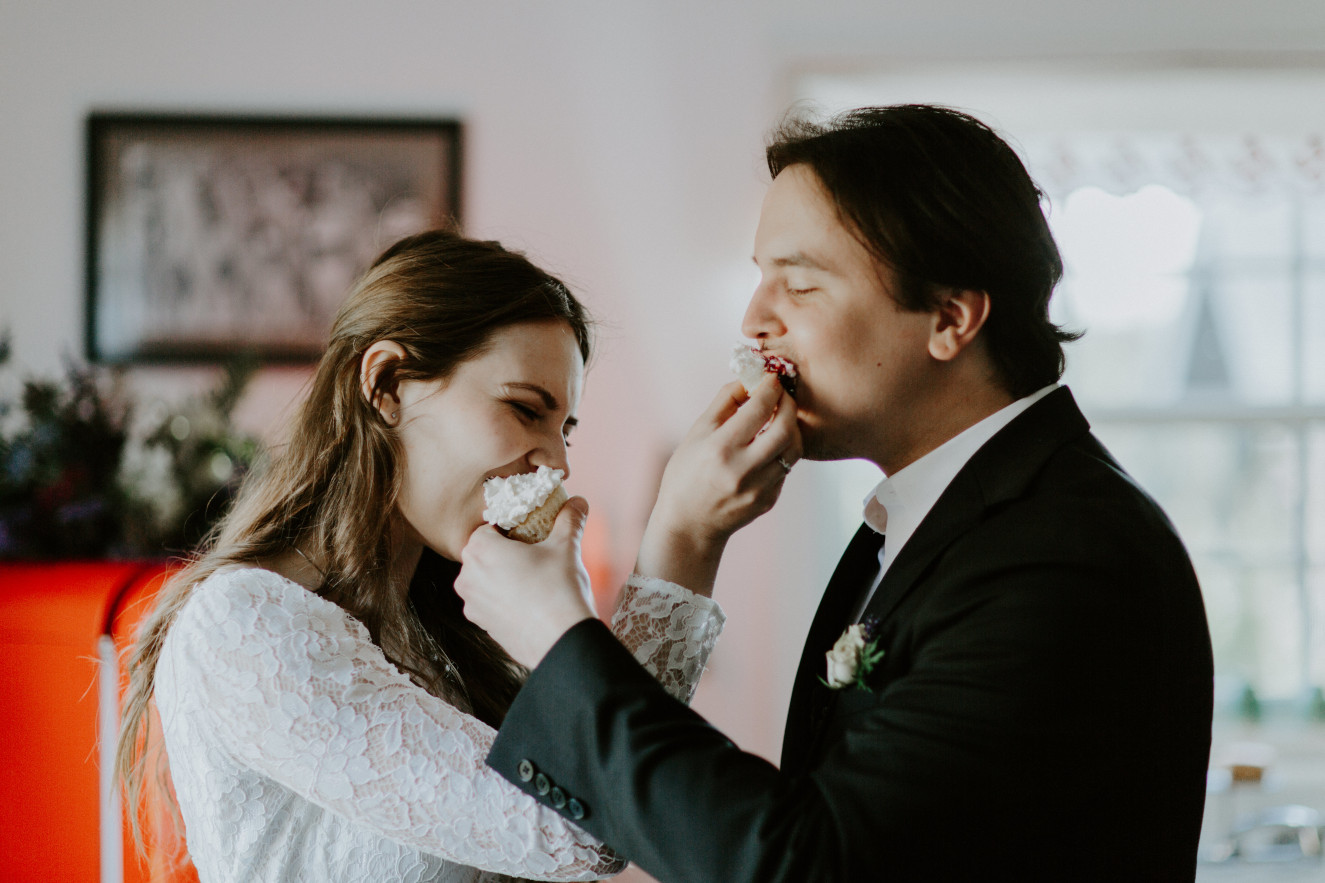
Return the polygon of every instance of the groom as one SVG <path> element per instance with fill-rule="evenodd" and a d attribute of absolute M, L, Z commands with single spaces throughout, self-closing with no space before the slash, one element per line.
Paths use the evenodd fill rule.
<path fill-rule="evenodd" d="M 665 883 L 979 879 L 1136 881 L 1193 879 L 1210 741 L 1212 660 L 1201 596 L 1186 552 L 1164 514 L 1099 444 L 1060 378 L 1067 334 L 1049 322 L 1047 304 L 1062 267 L 1032 182 L 1012 150 L 982 123 L 951 109 L 912 105 L 854 110 L 826 125 L 786 124 L 766 152 L 772 176 L 756 235 L 755 259 L 763 274 L 745 315 L 743 332 L 799 369 L 794 403 L 767 383 L 694 429 L 668 466 L 637 570 L 708 592 L 727 537 L 774 500 L 785 465 L 797 459 L 869 459 L 884 471 L 811 624 L 790 702 L 780 767 L 745 753 L 659 687 L 578 599 L 570 558 L 584 510 L 568 506 L 548 547 L 517 547 L 486 528 L 474 534 L 458 586 L 472 617 L 533 670 L 501 727 L 488 761 L 500 774 L 551 806 L 521 771 L 539 770 L 583 826 Z M 775 419 L 759 437 L 728 430 L 739 422 L 755 427 L 794 406 L 795 427 Z M 829 670 L 824 657 L 855 622 L 861 639 L 834 652 L 844 664 Z M 693 506 L 703 487 L 734 488 L 722 505 Z"/>

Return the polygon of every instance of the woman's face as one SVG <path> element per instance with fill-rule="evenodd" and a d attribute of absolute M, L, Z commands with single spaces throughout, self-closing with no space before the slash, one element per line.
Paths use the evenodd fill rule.
<path fill-rule="evenodd" d="M 446 381 L 402 381 L 398 388 L 398 430 L 404 453 L 403 485 L 398 505 L 407 532 L 447 559 L 456 560 L 473 531 L 483 524 L 483 484 L 489 478 L 533 471 L 542 464 L 568 473 L 567 448 L 582 390 L 584 363 L 572 328 L 561 320 L 549 320 L 509 326 L 494 333 L 485 351 L 464 363 Z"/>

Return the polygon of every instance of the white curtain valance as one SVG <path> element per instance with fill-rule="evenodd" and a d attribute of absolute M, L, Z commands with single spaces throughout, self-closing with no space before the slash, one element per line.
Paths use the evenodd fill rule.
<path fill-rule="evenodd" d="M 1241 194 L 1247 196 L 1325 195 L 1325 136 L 1318 134 L 1296 137 L 1126 133 L 1114 134 L 1033 137 L 1022 140 L 1022 154 L 1035 180 L 1053 200 L 1084 186 L 1095 186 L 1119 195 L 1132 192 L 1146 185 L 1159 184 L 1188 197 Z"/>

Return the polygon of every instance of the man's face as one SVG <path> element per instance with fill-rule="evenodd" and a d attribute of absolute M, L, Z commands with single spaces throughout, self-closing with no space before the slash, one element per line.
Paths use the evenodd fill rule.
<path fill-rule="evenodd" d="M 829 195 L 809 167 L 795 164 L 783 170 L 771 183 L 764 201 L 755 241 L 754 260 L 763 275 L 743 318 L 742 332 L 763 344 L 765 351 L 791 360 L 799 371 L 796 400 L 806 458 L 821 459 L 866 458 L 890 473 L 909 461 L 914 419 L 933 365 L 927 350 L 933 314 L 901 311 L 893 297 L 893 272 L 881 266 L 844 225 Z"/>

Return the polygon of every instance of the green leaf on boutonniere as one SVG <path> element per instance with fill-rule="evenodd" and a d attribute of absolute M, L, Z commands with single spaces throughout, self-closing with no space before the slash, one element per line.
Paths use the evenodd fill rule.
<path fill-rule="evenodd" d="M 820 682 L 831 689 L 837 690 L 850 686 L 872 692 L 865 680 L 884 657 L 886 651 L 879 646 L 879 638 L 877 634 L 878 620 L 874 616 L 849 626 L 826 655 L 827 667 L 827 678 L 819 677 Z"/>

